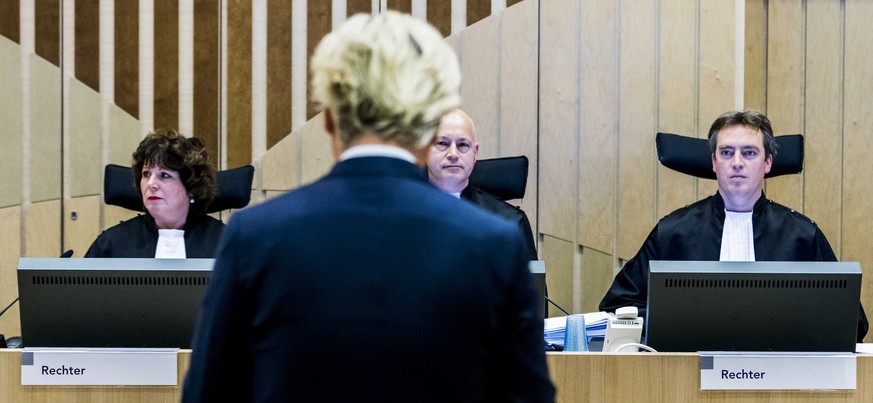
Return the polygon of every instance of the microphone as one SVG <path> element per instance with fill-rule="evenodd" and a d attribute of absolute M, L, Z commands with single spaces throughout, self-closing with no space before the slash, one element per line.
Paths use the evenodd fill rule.
<path fill-rule="evenodd" d="M 0 312 L 0 317 L 9 309 L 17 302 L 19 301 L 19 297 L 16 297 L 8 306 L 1 311 Z"/>
<path fill-rule="evenodd" d="M 71 249 L 69 249 L 61 254 L 60 257 L 61 258 L 71 258 L 74 253 L 75 252 Z"/>
<path fill-rule="evenodd" d="M 546 296 L 544 296 L 545 300 L 550 303 L 556 307 L 566 315 L 568 315 L 569 317 L 570 313 L 569 312 L 565 310 L 556 303 Z"/>

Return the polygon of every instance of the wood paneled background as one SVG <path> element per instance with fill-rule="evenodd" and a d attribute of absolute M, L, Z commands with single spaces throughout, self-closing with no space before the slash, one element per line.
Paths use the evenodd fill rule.
<path fill-rule="evenodd" d="M 253 204 L 323 176 L 332 163 L 317 106 L 307 101 L 307 60 L 317 42 L 350 14 L 394 8 L 430 21 L 456 49 L 462 63 L 464 107 L 476 121 L 483 158 L 524 154 L 532 160 L 527 197 L 517 203 L 528 213 L 538 238 L 540 258 L 546 261 L 551 297 L 574 312 L 593 311 L 623 261 L 632 257 L 655 222 L 670 211 L 714 193 L 714 181 L 692 179 L 659 166 L 653 138 L 658 130 L 702 137 L 713 119 L 726 110 L 753 107 L 769 114 L 777 134 L 803 133 L 806 137 L 806 168 L 802 174 L 766 181 L 767 196 L 815 218 L 842 260 L 860 262 L 864 271 L 873 266 L 873 251 L 868 242 L 873 215 L 864 203 L 873 190 L 873 162 L 865 153 L 873 145 L 872 76 L 866 72 L 873 61 L 873 35 L 866 25 L 873 17 L 873 3 L 862 0 L 559 0 L 492 1 L 358 0 L 337 1 L 201 0 L 169 4 L 153 0 L 0 0 L 0 157 L 5 171 L 0 183 L 0 309 L 17 296 L 15 272 L 19 256 L 54 256 L 70 248 L 80 257 L 99 232 L 131 214 L 101 202 L 102 167 L 107 163 L 126 164 L 142 135 L 157 126 L 173 126 L 203 139 L 220 169 L 252 164 L 257 167 Z M 0 318 L 0 332 L 11 335 L 19 332 L 17 305 Z M 872 285 L 867 275 L 861 301 L 873 308 Z"/>

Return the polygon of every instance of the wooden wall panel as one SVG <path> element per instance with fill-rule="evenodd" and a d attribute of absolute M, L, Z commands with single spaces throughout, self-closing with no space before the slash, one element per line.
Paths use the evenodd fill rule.
<path fill-rule="evenodd" d="M 228 53 L 235 56 L 227 58 L 227 168 L 234 168 L 251 163 L 252 150 L 251 146 L 252 124 L 252 67 L 251 63 L 252 47 L 252 1 L 236 0 L 230 0 L 228 6 L 228 25 L 227 29 Z"/>
<path fill-rule="evenodd" d="M 69 166 L 71 171 L 65 176 L 69 182 L 70 197 L 75 197 L 91 195 L 98 195 L 102 193 L 102 177 L 103 167 L 101 161 L 101 137 L 95 134 L 101 133 L 101 100 L 99 94 L 83 83 L 73 80 L 70 84 L 71 98 L 71 110 L 64 117 L 70 121 L 69 127 L 69 136 L 70 144 L 65 145 L 65 152 L 70 160 Z"/>
<path fill-rule="evenodd" d="M 409 14 L 411 13 L 411 0 L 387 0 L 387 9 Z"/>
<path fill-rule="evenodd" d="M 300 185 L 300 175 L 301 171 L 300 162 L 300 136 L 301 130 L 297 130 L 284 138 L 278 143 L 269 149 L 263 156 L 259 167 L 260 171 L 261 184 L 260 189 L 266 191 L 286 191 L 294 188 Z"/>
<path fill-rule="evenodd" d="M 18 43 L 20 40 L 20 25 L 19 21 L 20 15 L 20 0 L 5 0 L 0 2 L 0 36 L 3 36 L 12 41 Z"/>
<path fill-rule="evenodd" d="M 220 70 L 219 47 L 220 43 L 219 14 L 219 0 L 195 0 L 194 7 L 194 104 L 193 108 L 194 132 L 190 134 L 199 138 L 205 143 L 206 149 L 212 160 L 218 164 L 220 136 L 219 127 L 220 97 L 219 90 L 220 86 L 219 75 Z"/>
<path fill-rule="evenodd" d="M 580 4 L 581 23 L 580 32 L 581 60 L 578 68 L 579 76 L 580 105 L 578 109 L 580 129 L 577 136 L 579 160 L 578 180 L 573 184 L 579 188 L 576 200 L 577 244 L 609 254 L 614 254 L 616 215 L 616 178 L 617 162 L 616 149 L 618 130 L 616 117 L 618 99 L 617 50 L 617 3 L 609 1 L 585 1 Z M 544 199 L 554 191 L 541 182 L 540 191 Z M 541 160 L 551 160 L 549 154 L 541 153 Z"/>
<path fill-rule="evenodd" d="M 844 88 L 843 161 L 843 187 L 841 228 L 842 232 L 842 261 L 859 261 L 863 270 L 869 273 L 873 264 L 873 250 L 870 243 L 873 215 L 870 208 L 871 190 L 873 186 L 873 160 L 869 156 L 869 150 L 873 149 L 873 116 L 870 112 L 873 108 L 873 99 L 869 94 L 873 93 L 873 78 L 868 69 L 873 60 L 873 41 L 869 41 L 869 21 L 873 20 L 873 4 L 862 0 L 846 0 L 845 5 Z M 862 301 L 866 306 L 868 317 L 873 316 L 873 276 L 865 275 L 863 279 L 862 294 Z"/>
<path fill-rule="evenodd" d="M 34 41 L 35 53 L 55 66 L 59 66 L 60 54 L 60 0 L 35 0 L 34 6 L 35 18 L 35 26 Z"/>
<path fill-rule="evenodd" d="M 23 170 L 22 151 L 22 93 L 21 54 L 19 45 L 6 38 L 0 37 L 0 67 L 0 88 L 3 94 L 0 98 L 0 128 L 0 158 L 3 163 L 4 174 L 0 177 L 0 208 L 20 205 L 22 198 L 22 174 Z M 3 228 L 16 228 L 3 226 Z"/>
<path fill-rule="evenodd" d="M 567 241 L 574 241 L 577 200 L 576 186 L 577 182 L 578 163 L 575 146 L 578 136 L 577 113 L 578 79 L 577 74 L 579 61 L 577 57 L 578 37 L 566 35 L 576 32 L 577 14 L 566 10 L 576 10 L 577 0 L 556 0 L 540 10 L 540 103 L 539 113 L 540 131 L 540 155 L 549 157 L 539 159 L 540 191 L 547 196 L 540 199 L 539 229 L 541 233 Z"/>
<path fill-rule="evenodd" d="M 499 147 L 502 156 L 526 155 L 530 161 L 525 199 L 511 203 L 519 206 L 528 216 L 536 241 L 538 232 L 537 227 L 537 203 L 538 199 L 537 184 L 538 169 L 537 134 L 537 92 L 538 66 L 536 62 L 538 51 L 538 9 L 536 1 L 529 1 L 518 7 L 507 9 L 502 15 L 503 21 L 500 28 L 501 44 L 500 54 L 499 111 L 500 142 Z"/>
<path fill-rule="evenodd" d="M 655 179 L 656 159 L 653 133 L 657 130 L 656 120 L 655 85 L 657 22 L 657 2 L 651 1 L 634 1 L 632 7 L 620 7 L 620 57 L 619 124 L 618 146 L 619 152 L 617 207 L 618 213 L 617 256 L 628 259 L 637 251 L 655 222 Z"/>
<path fill-rule="evenodd" d="M 490 16 L 491 14 L 491 0 L 467 0 L 466 3 L 467 26 L 470 26 Z"/>
<path fill-rule="evenodd" d="M 613 264 L 614 260 L 611 252 L 607 253 L 602 252 L 589 248 L 580 247 L 580 265 L 581 287 L 580 291 L 581 307 L 580 313 L 587 312 L 594 312 L 599 311 L 599 304 L 605 294 L 605 292 L 611 285 L 614 279 L 613 270 Z"/>
<path fill-rule="evenodd" d="M 135 150 L 142 139 L 140 131 L 139 121 L 117 106 L 110 106 L 109 115 L 109 123 L 111 136 L 108 146 L 108 163 L 116 164 L 126 166 L 130 166 L 132 162 L 132 155 Z"/>
<path fill-rule="evenodd" d="M 549 298 L 564 309 L 573 313 L 582 313 L 575 311 L 574 307 L 581 306 L 581 299 L 576 296 L 574 285 L 579 283 L 578 276 L 582 274 L 574 269 L 574 263 L 575 247 L 573 242 L 545 235 L 542 242 L 540 254 L 546 265 L 546 281 L 549 294 Z M 549 316 L 560 316 L 564 313 L 550 306 Z"/>
<path fill-rule="evenodd" d="M 24 219 L 26 226 L 24 232 L 24 250 L 22 256 L 27 257 L 58 257 L 61 252 L 61 201 L 56 199 L 27 205 L 24 211 L 25 216 Z"/>
<path fill-rule="evenodd" d="M 806 36 L 805 131 L 804 136 L 806 152 L 804 172 L 804 213 L 816 221 L 830 242 L 838 257 L 841 243 L 840 222 L 841 213 L 840 209 L 842 178 L 841 160 L 842 156 L 842 97 L 843 61 L 842 12 L 840 3 L 826 0 L 807 1 Z"/>
<path fill-rule="evenodd" d="M 61 147 L 61 82 L 58 67 L 37 56 L 31 55 L 30 67 L 31 71 L 30 125 L 31 129 L 30 144 L 30 179 L 30 201 L 35 202 L 59 199 L 61 192 Z"/>
<path fill-rule="evenodd" d="M 75 78 L 94 90 L 99 92 L 99 0 L 75 0 Z"/>
<path fill-rule="evenodd" d="M 507 0 L 506 3 L 507 8 L 519 3 L 521 3 L 524 1 L 522 0 Z M 530 1 L 528 2 L 537 3 L 534 1 Z"/>
<path fill-rule="evenodd" d="M 307 0 L 307 80 L 310 75 L 309 70 L 309 61 L 317 45 L 321 40 L 325 36 L 332 30 L 332 11 L 330 2 L 315 0 Z M 307 111 L 306 115 L 307 119 L 311 119 L 321 110 L 316 102 L 312 100 L 311 93 L 311 87 L 307 84 Z"/>
<path fill-rule="evenodd" d="M 299 130 L 301 139 L 301 152 L 299 157 L 300 171 L 300 185 L 310 183 L 328 173 L 335 163 L 335 158 L 332 152 L 329 137 L 325 129 L 324 115 L 323 111 L 311 119 Z"/>
<path fill-rule="evenodd" d="M 0 234 L 0 310 L 2 310 L 18 296 L 17 267 L 21 251 L 21 209 L 19 205 L 10 207 L 0 208 L 0 228 L 4 229 Z M 7 336 L 20 335 L 19 311 L 18 304 L 16 304 L 0 317 L 0 330 Z"/>
<path fill-rule="evenodd" d="M 708 137 L 708 131 L 713 121 L 724 112 L 736 109 L 736 46 L 736 14 L 735 3 L 731 1 L 701 1 L 699 21 L 700 32 L 699 47 L 698 131 L 698 135 L 703 138 Z M 701 199 L 715 194 L 718 188 L 716 180 L 698 179 L 697 198 Z"/>
<path fill-rule="evenodd" d="M 90 246 L 100 233 L 100 212 L 101 196 L 95 195 L 96 196 L 77 197 L 65 200 L 63 217 L 64 223 L 64 230 L 63 234 L 64 240 L 63 250 L 74 250 L 74 257 L 83 257 Z M 76 216 L 75 220 L 71 219 L 74 212 Z"/>
<path fill-rule="evenodd" d="M 163 1 L 155 1 L 154 8 L 154 98 L 154 128 L 168 127 L 178 129 L 179 125 L 179 7 L 177 2 Z M 191 136 L 191 133 L 182 133 L 187 136 Z"/>
<path fill-rule="evenodd" d="M 427 4 L 427 21 L 430 23 L 442 33 L 445 37 L 451 35 L 451 1 L 429 1 Z"/>
<path fill-rule="evenodd" d="M 268 3 L 267 29 L 267 148 L 272 147 L 280 141 L 292 131 L 291 113 L 292 103 L 292 7 L 290 2 L 274 1 Z"/>
<path fill-rule="evenodd" d="M 769 1 L 768 26 L 768 88 L 767 113 L 776 135 L 804 133 L 803 117 L 805 66 L 803 45 L 804 37 L 803 5 L 800 1 L 786 0 Z M 803 211 L 803 172 L 799 175 L 789 175 L 767 180 L 766 191 L 768 197 L 792 208 Z"/>
<path fill-rule="evenodd" d="M 497 18 L 489 18 L 474 26 L 469 27 L 460 34 L 460 43 L 461 47 L 460 58 L 461 72 L 463 79 L 461 84 L 462 108 L 467 112 L 474 122 L 480 147 L 479 158 L 490 158 L 502 155 L 500 148 L 499 104 L 500 64 L 499 58 L 500 46 L 499 32 L 500 22 Z"/>
<path fill-rule="evenodd" d="M 139 55 L 138 51 L 139 43 L 139 31 L 138 0 L 115 0 L 114 61 L 114 68 L 115 76 L 114 85 L 115 103 L 134 118 L 139 118 Z"/>
<path fill-rule="evenodd" d="M 346 3 L 346 7 L 347 17 L 350 17 L 354 15 L 359 13 L 363 13 L 370 14 L 372 11 L 372 0 L 348 0 Z"/>
<path fill-rule="evenodd" d="M 658 131 L 696 137 L 700 134 L 697 123 L 697 71 L 696 67 L 698 34 L 697 27 L 698 3 L 694 1 L 680 0 L 661 0 L 658 23 L 660 27 L 657 86 L 658 108 Z M 657 173 L 657 206 L 656 217 L 661 218 L 678 208 L 696 201 L 696 180 L 692 177 L 672 170 L 658 164 Z"/>
<path fill-rule="evenodd" d="M 744 60 L 744 109 L 753 109 L 764 112 L 766 111 L 767 71 L 767 7 L 764 0 L 745 0 L 745 34 L 744 39 L 745 43 Z M 708 125 L 704 128 L 701 121 L 701 129 L 708 129 Z"/>

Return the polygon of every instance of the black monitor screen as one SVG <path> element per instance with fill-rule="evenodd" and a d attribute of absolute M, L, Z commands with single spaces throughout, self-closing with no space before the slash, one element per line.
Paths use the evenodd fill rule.
<path fill-rule="evenodd" d="M 195 322 L 212 273 L 213 259 L 120 259 L 20 258 L 18 270 L 22 343 L 28 347 L 141 347 L 190 348 Z"/>
<path fill-rule="evenodd" d="M 650 268 L 646 328 L 646 344 L 659 351 L 804 351 L 855 352 L 862 270 L 857 262 L 729 262 L 707 261 L 651 261 Z"/>

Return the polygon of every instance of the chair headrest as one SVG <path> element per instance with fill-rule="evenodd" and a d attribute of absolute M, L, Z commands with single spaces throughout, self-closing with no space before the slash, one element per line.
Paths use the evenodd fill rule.
<path fill-rule="evenodd" d="M 246 206 L 250 201 L 254 170 L 254 166 L 247 165 L 242 167 L 216 172 L 218 193 L 212 203 L 208 207 L 205 213 L 212 213 L 224 210 L 241 208 Z M 137 191 L 133 172 L 131 168 L 112 164 L 105 166 L 104 183 L 104 200 L 106 204 L 118 206 L 128 209 L 141 212 L 145 211 L 142 201 Z"/>
<path fill-rule="evenodd" d="M 712 169 L 711 154 L 708 139 L 688 137 L 669 133 L 656 133 L 656 144 L 659 161 L 666 167 L 682 173 L 701 178 L 710 179 L 717 179 Z M 770 172 L 764 176 L 768 178 L 789 174 L 796 174 L 801 172 L 803 168 L 804 152 L 803 136 L 799 134 L 776 136 L 777 150 Z"/>
<path fill-rule="evenodd" d="M 523 198 L 525 194 L 529 164 L 528 157 L 520 156 L 483 159 L 477 160 L 469 178 L 470 184 L 504 201 Z"/>

